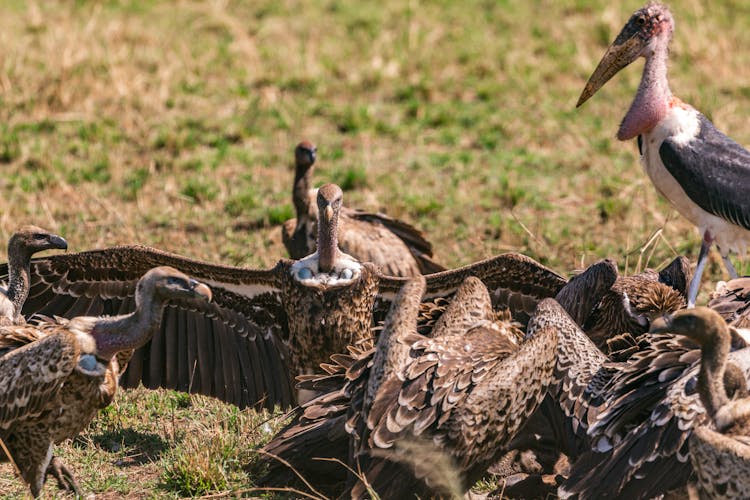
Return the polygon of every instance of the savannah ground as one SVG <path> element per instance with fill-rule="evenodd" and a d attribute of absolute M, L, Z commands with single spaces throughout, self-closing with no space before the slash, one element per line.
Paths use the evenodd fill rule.
<path fill-rule="evenodd" d="M 401 0 L 370 2 L 262 0 L 254 1 L 2 1 L 0 7 L 0 157 L 2 199 L 0 241 L 23 223 L 33 223 L 65 235 L 73 251 L 137 242 L 212 262 L 269 268 L 284 254 L 279 224 L 291 216 L 292 148 L 304 137 L 318 144 L 317 184 L 334 181 L 345 189 L 345 203 L 399 217 L 424 230 L 435 246 L 436 260 L 455 267 L 507 251 L 520 251 L 565 274 L 605 257 L 616 259 L 623 272 L 662 266 L 679 253 L 697 259 L 698 233 L 659 197 L 638 164 L 636 142 L 620 143 L 613 137 L 638 85 L 641 62 L 623 71 L 580 110 L 574 107 L 580 91 L 607 46 L 641 1 L 571 0 L 434 2 Z M 244 469 L 281 419 L 229 407 L 203 397 L 141 390 L 123 392 L 80 438 L 55 449 L 75 471 L 84 490 L 102 498 L 168 498 L 195 495 L 253 495 L 253 472 Z M 739 0 L 671 2 L 677 26 L 672 47 L 670 74 L 672 90 L 742 144 L 750 144 L 750 3 Z M 0 493 L 20 499 L 26 492 L 6 464 L 0 468 Z M 724 272 L 715 253 L 705 275 L 702 300 Z M 53 480 L 44 491 L 57 495 Z"/>

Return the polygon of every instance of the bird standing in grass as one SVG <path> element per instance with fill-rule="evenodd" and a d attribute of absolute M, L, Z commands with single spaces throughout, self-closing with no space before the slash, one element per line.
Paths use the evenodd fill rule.
<path fill-rule="evenodd" d="M 667 77 L 667 62 L 670 43 L 674 29 L 674 20 L 668 7 L 658 2 L 651 2 L 633 14 L 605 54 L 587 83 L 576 105 L 581 106 L 619 71 L 640 57 L 646 60 L 640 84 L 634 100 L 617 133 L 617 139 L 624 141 L 637 137 L 642 164 L 657 190 L 684 216 L 698 228 L 702 236 L 702 243 L 695 273 L 689 286 L 688 307 L 694 307 L 710 246 L 716 243 L 731 278 L 737 278 L 737 272 L 728 257 L 729 251 L 744 252 L 750 239 L 750 201 L 744 188 L 750 184 L 750 152 L 722 133 L 701 113 L 671 94 Z"/>
<path fill-rule="evenodd" d="M 80 496 L 80 490 L 70 471 L 52 453 L 52 445 L 76 436 L 89 424 L 99 410 L 112 402 L 118 386 L 118 379 L 134 350 L 147 342 L 159 328 L 163 311 L 169 301 L 179 304 L 211 300 L 211 291 L 207 286 L 170 267 L 159 267 L 149 271 L 138 282 L 135 294 L 136 308 L 132 313 L 113 317 L 80 316 L 69 320 L 45 318 L 34 324 L 0 327 L 0 439 L 35 497 L 40 496 L 47 473 L 55 476 L 62 489 L 75 491 Z"/>
<path fill-rule="evenodd" d="M 380 213 L 371 212 L 345 207 L 340 210 L 340 222 L 339 243 L 341 250 L 362 262 L 371 262 L 377 265 L 380 271 L 385 275 L 406 277 L 443 271 L 445 268 L 432 260 L 432 246 L 424 237 L 423 233 L 409 224 Z M 318 213 L 316 206 L 316 189 L 312 188 L 312 171 L 317 151 L 314 145 L 308 141 L 301 141 L 295 149 L 295 178 L 293 188 L 293 201 L 297 217 L 286 221 L 282 228 L 282 239 L 292 259 L 300 259 L 316 251 Z"/>

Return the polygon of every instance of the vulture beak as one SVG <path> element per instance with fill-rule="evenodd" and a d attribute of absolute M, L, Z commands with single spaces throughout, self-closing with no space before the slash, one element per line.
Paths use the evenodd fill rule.
<path fill-rule="evenodd" d="M 579 107 L 590 98 L 605 84 L 616 74 L 634 61 L 641 55 L 646 43 L 643 39 L 626 26 L 623 30 L 609 47 L 583 89 L 583 90 L 575 107 Z"/>
<path fill-rule="evenodd" d="M 330 225 L 332 223 L 334 212 L 333 208 L 330 204 L 325 207 L 323 214 L 324 213 L 325 222 Z"/>
<path fill-rule="evenodd" d="M 192 288 L 193 293 L 198 297 L 199 296 L 205 298 L 207 302 L 211 302 L 212 298 L 212 292 L 208 286 L 195 280 L 190 279 L 190 283 Z"/>
<path fill-rule="evenodd" d="M 659 333 L 672 332 L 673 320 L 672 316 L 660 316 L 652 321 L 649 332 L 654 333 Z"/>
<path fill-rule="evenodd" d="M 53 234 L 49 236 L 49 242 L 52 248 L 64 250 L 68 250 L 68 242 L 61 236 Z"/>

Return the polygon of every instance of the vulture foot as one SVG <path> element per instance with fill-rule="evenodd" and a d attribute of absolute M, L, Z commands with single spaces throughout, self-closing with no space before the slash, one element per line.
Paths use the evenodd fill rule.
<path fill-rule="evenodd" d="M 52 476 L 57 480 L 58 486 L 61 490 L 74 492 L 77 497 L 82 496 L 81 490 L 71 471 L 67 467 L 58 457 L 53 457 L 51 460 L 47 470 L 47 474 Z"/>

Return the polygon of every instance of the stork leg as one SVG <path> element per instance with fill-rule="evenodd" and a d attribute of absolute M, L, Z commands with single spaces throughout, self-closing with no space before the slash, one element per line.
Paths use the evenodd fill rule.
<path fill-rule="evenodd" d="M 739 276 L 734 266 L 728 256 L 728 252 L 725 256 L 722 252 L 722 259 L 731 279 L 737 279 Z"/>
<path fill-rule="evenodd" d="M 713 242 L 713 238 L 706 232 L 703 237 L 702 243 L 695 272 L 689 286 L 688 293 L 688 302 L 687 307 L 691 308 L 695 307 L 695 303 L 700 286 L 702 275 L 707 261 L 708 253 Z"/>

